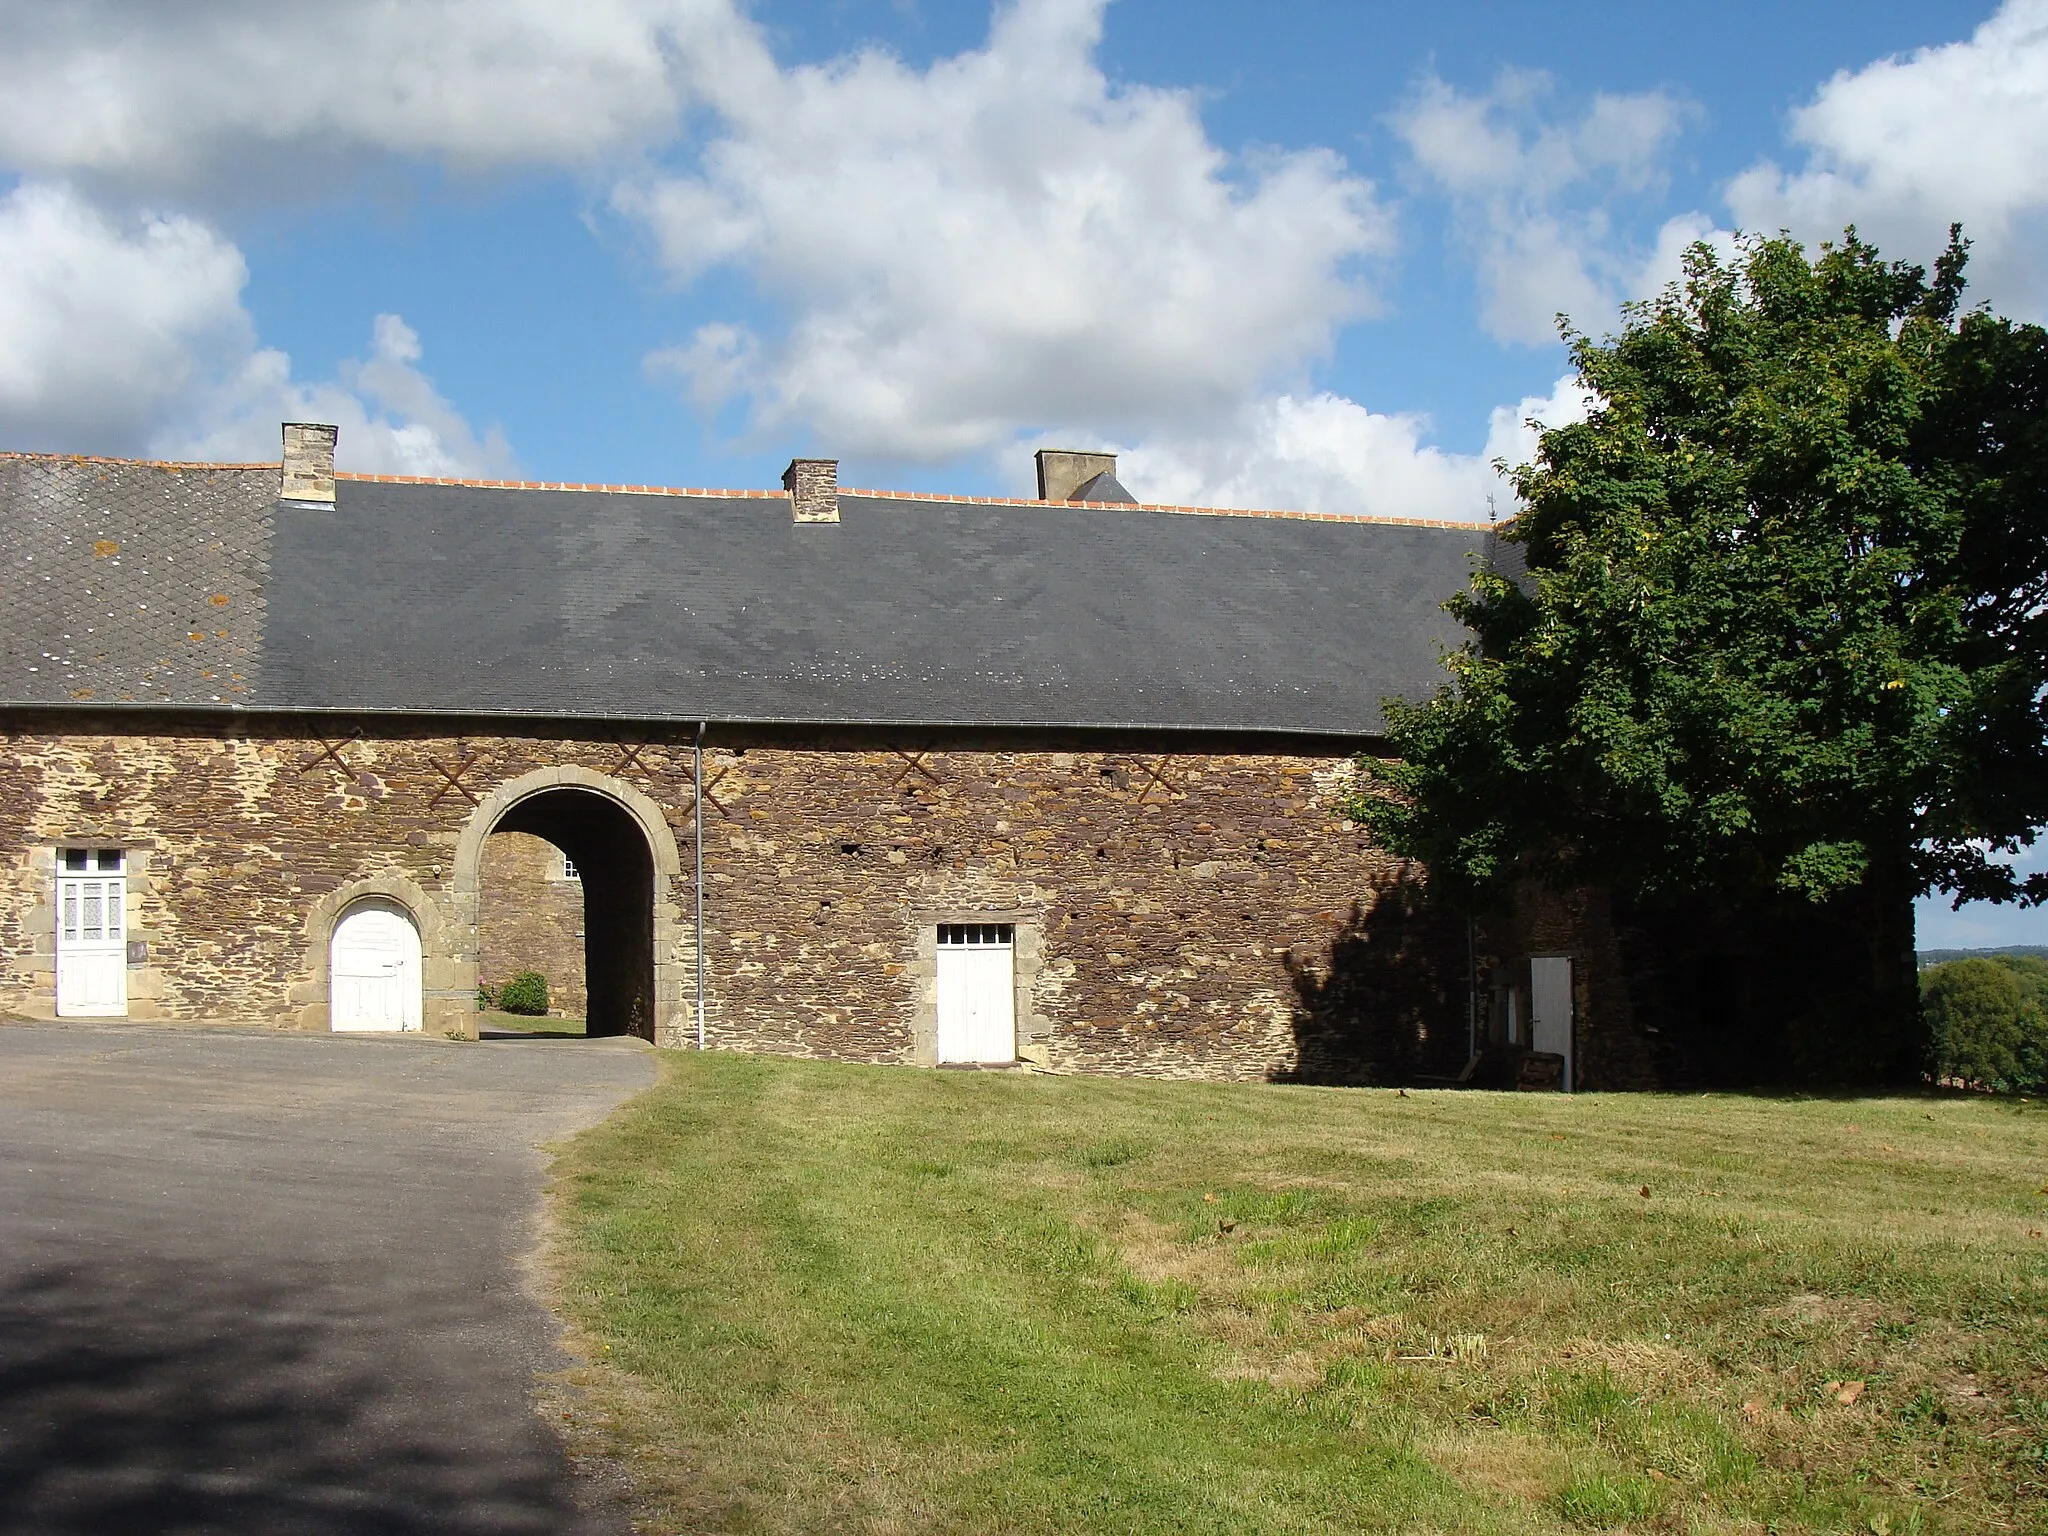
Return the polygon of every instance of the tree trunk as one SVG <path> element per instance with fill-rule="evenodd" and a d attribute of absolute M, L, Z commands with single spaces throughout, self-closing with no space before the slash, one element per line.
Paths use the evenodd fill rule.
<path fill-rule="evenodd" d="M 1902 861 L 1873 866 L 1858 894 L 1866 913 L 1866 943 L 1872 1015 L 1870 1032 L 1872 1081 L 1899 1087 L 1917 1085 L 1922 1079 L 1926 1042 L 1919 1002 L 1913 882 Z"/>

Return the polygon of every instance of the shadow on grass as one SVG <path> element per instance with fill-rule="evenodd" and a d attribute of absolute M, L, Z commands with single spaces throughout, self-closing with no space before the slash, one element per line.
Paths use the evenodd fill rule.
<path fill-rule="evenodd" d="M 494 1010 L 483 1011 L 479 1020 L 479 1038 L 486 1040 L 551 1039 L 580 1039 L 591 1038 L 584 1020 L 551 1015 L 541 1016 L 516 1015 Z"/>

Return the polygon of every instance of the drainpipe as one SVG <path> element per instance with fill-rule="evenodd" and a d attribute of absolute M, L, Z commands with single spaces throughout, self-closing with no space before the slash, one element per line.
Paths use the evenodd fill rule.
<path fill-rule="evenodd" d="M 694 740 L 692 835 L 695 864 L 694 892 L 695 918 L 696 1045 L 700 1052 L 706 1048 L 705 991 L 704 887 L 702 838 L 703 766 L 703 745 L 706 722 L 699 721 Z"/>

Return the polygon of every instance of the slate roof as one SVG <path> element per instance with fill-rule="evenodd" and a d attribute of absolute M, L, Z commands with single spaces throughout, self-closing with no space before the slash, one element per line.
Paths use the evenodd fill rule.
<path fill-rule="evenodd" d="M 56 457 L 0 456 L 0 700 L 45 703 L 130 700 L 249 701 L 258 696 L 272 516 L 278 484 L 277 467 L 178 467 Z"/>
<path fill-rule="evenodd" d="M 1463 585 L 1489 538 L 1484 527 L 1276 515 L 1188 515 L 1196 510 L 842 492 L 840 522 L 797 525 L 779 493 L 663 493 L 340 477 L 334 507 L 276 501 L 277 466 L 184 466 L 0 455 L 0 706 L 118 704 L 682 721 L 1147 728 L 1375 735 L 1382 697 L 1424 695 L 1440 681 L 1439 652 L 1461 638 L 1439 603 Z"/>

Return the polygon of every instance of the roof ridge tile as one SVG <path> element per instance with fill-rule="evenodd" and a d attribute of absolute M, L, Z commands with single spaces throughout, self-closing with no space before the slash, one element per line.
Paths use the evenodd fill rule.
<path fill-rule="evenodd" d="M 0 451 L 0 461 L 29 462 L 48 462 L 113 465 L 181 471 L 189 470 L 220 471 L 279 470 L 279 461 L 185 461 L 132 458 L 116 456 L 22 451 Z"/>
<path fill-rule="evenodd" d="M 1159 512 L 1185 515 L 1265 518 L 1463 530 L 1487 525 L 1474 522 L 1368 514 L 1281 509 L 1233 508 L 1161 503 L 1106 501 L 1048 501 L 1039 499 L 877 489 L 841 486 L 838 496 L 944 504 L 1051 508 L 1070 507 L 1131 512 Z M 336 472 L 336 480 L 386 484 L 414 484 L 531 491 L 647 495 L 728 499 L 787 499 L 789 492 L 779 489 L 672 487 L 639 484 L 506 480 Z"/>
<path fill-rule="evenodd" d="M 1200 516 L 1260 518 L 1459 530 L 1487 526 L 1481 523 L 1390 515 L 1282 509 L 1235 508 L 1147 502 L 1044 501 L 1039 499 L 840 487 L 841 497 L 989 506 L 1063 507 Z M 788 492 L 781 489 L 681 487 L 628 483 L 574 482 L 451 476 L 447 477 L 337 471 L 336 481 L 384 484 L 408 484 L 525 491 L 736 499 L 787 500 Z M 278 468 L 274 461 L 222 462 L 135 459 L 110 456 L 0 451 L 0 460 L 122 465 L 176 471 L 243 471 Z"/>

